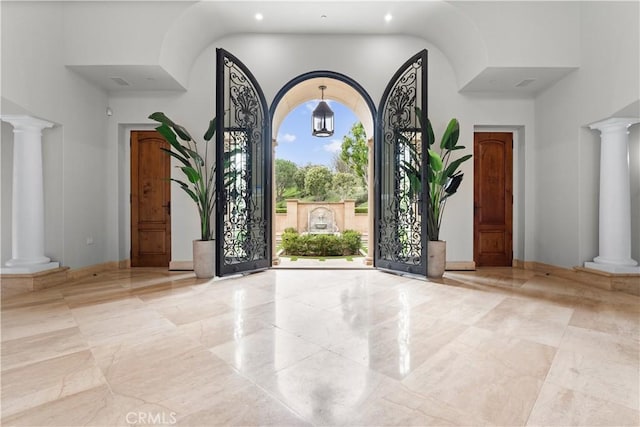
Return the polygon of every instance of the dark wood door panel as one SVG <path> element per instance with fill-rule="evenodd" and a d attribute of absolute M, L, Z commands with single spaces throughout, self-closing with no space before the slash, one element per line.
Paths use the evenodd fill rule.
<path fill-rule="evenodd" d="M 131 136 L 131 266 L 136 267 L 168 267 L 171 256 L 170 185 L 167 179 L 170 175 L 170 157 L 162 151 L 160 147 L 169 148 L 168 144 L 160 134 L 155 131 L 132 131 Z"/>
<path fill-rule="evenodd" d="M 477 266 L 512 266 L 512 203 L 513 199 L 512 190 L 512 134 L 503 132 L 476 132 L 474 136 L 474 259 Z"/>

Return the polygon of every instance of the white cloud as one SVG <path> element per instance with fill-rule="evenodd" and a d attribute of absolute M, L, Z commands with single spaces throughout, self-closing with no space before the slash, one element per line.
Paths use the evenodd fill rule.
<path fill-rule="evenodd" d="M 331 153 L 336 153 L 341 151 L 342 147 L 342 140 L 340 139 L 334 139 L 329 142 L 330 143 L 324 145 L 323 148 L 327 151 Z"/>
<path fill-rule="evenodd" d="M 280 142 L 292 142 L 296 140 L 296 135 L 287 133 L 283 134 L 285 135 L 279 135 L 277 139 L 279 143 Z"/>

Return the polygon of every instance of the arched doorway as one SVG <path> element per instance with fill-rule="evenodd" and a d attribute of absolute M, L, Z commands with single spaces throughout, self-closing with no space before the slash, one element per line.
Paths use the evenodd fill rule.
<path fill-rule="evenodd" d="M 216 274 L 220 276 L 266 269 L 272 265 L 272 229 L 273 175 L 272 168 L 273 136 L 271 128 L 279 104 L 290 89 L 299 83 L 314 85 L 313 77 L 332 79 L 346 83 L 362 97 L 372 118 L 374 157 L 374 223 L 373 227 L 374 265 L 378 268 L 398 273 L 426 277 L 428 257 L 427 250 L 427 221 L 435 217 L 429 212 L 430 203 L 428 179 L 430 168 L 428 149 L 433 140 L 427 132 L 426 120 L 419 120 L 418 114 L 427 116 L 427 50 L 422 50 L 404 63 L 387 84 L 377 112 L 371 99 L 360 85 L 343 75 L 326 71 L 316 71 L 298 77 L 285 85 L 268 109 L 261 87 L 251 71 L 235 57 L 223 49 L 217 49 L 216 72 L 216 115 L 218 119 L 216 137 L 216 219 Z"/>
<path fill-rule="evenodd" d="M 312 71 L 296 77 L 284 85 L 275 96 L 270 108 L 272 139 L 272 163 L 275 159 L 276 140 L 281 123 L 290 112 L 303 103 L 318 99 L 318 86 L 326 86 L 325 98 L 339 102 L 351 110 L 363 125 L 367 137 L 368 153 L 368 165 L 369 169 L 367 186 L 369 202 L 367 236 L 367 255 L 364 261 L 365 265 L 373 265 L 373 252 L 374 248 L 373 229 L 374 184 L 373 179 L 373 143 L 374 139 L 376 110 L 374 102 L 364 88 L 353 79 L 346 75 L 331 71 Z M 272 229 L 272 265 L 279 265 L 279 259 L 276 249 L 276 228 L 275 225 Z M 276 206 L 275 193 L 272 190 L 273 196 L 272 202 L 274 219 Z M 273 172 L 272 179 L 275 183 L 275 168 L 271 168 Z"/>

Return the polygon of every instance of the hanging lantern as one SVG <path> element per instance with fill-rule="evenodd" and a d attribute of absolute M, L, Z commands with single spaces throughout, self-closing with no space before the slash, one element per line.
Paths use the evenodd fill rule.
<path fill-rule="evenodd" d="M 318 137 L 328 137 L 334 135 L 334 114 L 328 105 L 324 100 L 324 91 L 327 86 L 322 85 L 318 87 L 322 91 L 321 100 L 312 113 L 312 135 Z"/>

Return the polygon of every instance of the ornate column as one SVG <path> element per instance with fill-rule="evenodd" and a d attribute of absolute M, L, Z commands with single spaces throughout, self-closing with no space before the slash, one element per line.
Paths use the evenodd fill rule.
<path fill-rule="evenodd" d="M 368 166 L 367 164 L 368 182 L 367 184 L 368 188 L 368 232 L 367 251 L 367 255 L 364 260 L 364 265 L 373 265 L 374 261 L 374 237 L 375 232 L 374 227 L 374 211 L 375 207 L 374 198 L 375 197 L 373 185 L 374 169 L 374 153 L 373 138 L 369 138 L 367 141 L 368 153 Z"/>
<path fill-rule="evenodd" d="M 2 274 L 28 274 L 58 268 L 60 263 L 50 261 L 44 254 L 44 207 L 42 145 L 42 129 L 53 127 L 53 123 L 25 115 L 3 115 L 0 119 L 11 124 L 14 128 L 13 155 L 12 210 L 12 258 L 6 262 L 7 268 L 2 268 Z"/>
<path fill-rule="evenodd" d="M 601 135 L 600 184 L 599 207 L 599 255 L 591 262 L 586 262 L 585 267 L 613 273 L 640 273 L 640 268 L 637 262 L 631 258 L 631 234 L 630 181 L 628 154 L 628 127 L 640 122 L 640 118 L 617 118 L 613 117 L 590 125 L 591 129 L 599 130 Z"/>

